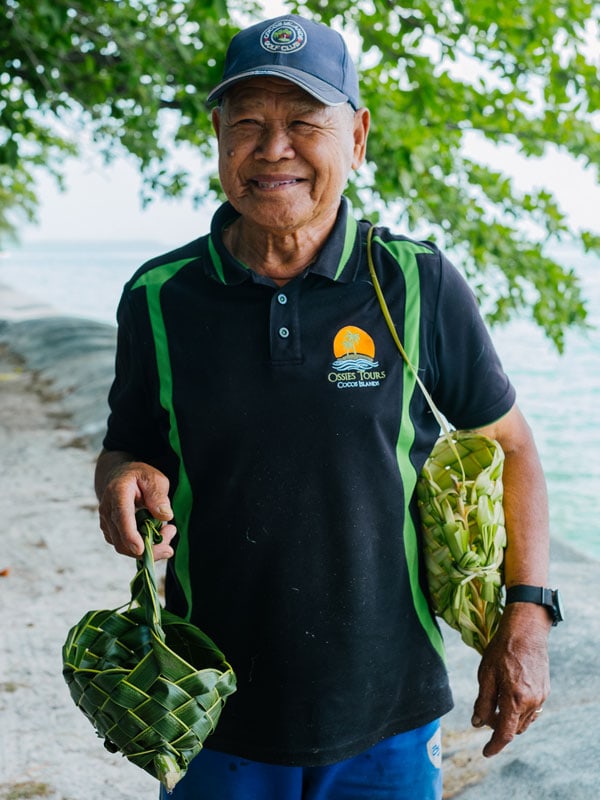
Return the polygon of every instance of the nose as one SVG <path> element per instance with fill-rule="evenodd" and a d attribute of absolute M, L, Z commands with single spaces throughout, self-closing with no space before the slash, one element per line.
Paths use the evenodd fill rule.
<path fill-rule="evenodd" d="M 282 125 L 269 125 L 264 127 L 256 148 L 256 155 L 268 161 L 277 161 L 281 159 L 289 159 L 295 157 L 295 152 L 292 145 L 290 134 L 286 126 Z"/>

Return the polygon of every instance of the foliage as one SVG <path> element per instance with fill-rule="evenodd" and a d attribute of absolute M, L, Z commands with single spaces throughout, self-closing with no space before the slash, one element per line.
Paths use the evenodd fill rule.
<path fill-rule="evenodd" d="M 373 219 L 378 215 L 410 232 L 426 229 L 446 248 L 460 248 L 460 261 L 493 321 L 503 321 L 522 309 L 529 313 L 561 349 L 566 326 L 584 324 L 585 311 L 575 273 L 546 254 L 548 242 L 572 239 L 588 250 L 600 250 L 598 231 L 571 231 L 556 199 L 546 190 L 518 192 L 509 176 L 478 161 L 468 148 L 474 134 L 496 143 L 509 143 L 527 158 L 541 158 L 551 143 L 594 170 L 600 161 L 600 135 L 592 112 L 600 107 L 600 82 L 590 43 L 598 34 L 599 6 L 591 0 L 414 0 L 407 7 L 383 0 L 289 0 L 285 9 L 329 22 L 349 32 L 351 41 L 362 41 L 361 70 L 363 101 L 374 113 L 366 166 L 349 189 L 353 202 Z M 190 144 L 208 160 L 214 149 L 204 98 L 219 78 L 225 45 L 242 20 L 270 16 L 248 0 L 42 0 L 0 0 L 0 239 L 10 229 L 15 209 L 33 218 L 36 206 L 34 168 L 42 164 L 60 177 L 62 159 L 77 152 L 84 129 L 109 160 L 127 150 L 138 161 L 148 199 L 155 194 L 206 196 L 207 181 L 172 163 L 173 145 Z M 170 140 L 164 135 L 166 114 Z"/>
<path fill-rule="evenodd" d="M 168 153 L 160 135 L 162 109 L 177 110 L 176 141 L 188 140 L 203 152 L 210 153 L 210 131 L 204 101 L 207 91 L 218 80 L 219 68 L 215 58 L 235 29 L 219 20 L 226 8 L 220 0 L 117 0 L 100 4 L 94 0 L 2 0 L 3 10 L 0 17 L 0 165 L 11 170 L 19 169 L 22 187 L 32 190 L 31 167 L 41 163 L 58 168 L 64 156 L 76 152 L 84 131 L 92 136 L 108 161 L 128 150 L 138 161 L 150 192 L 157 191 L 175 195 L 186 189 L 187 177 L 182 171 L 170 172 L 165 165 Z M 21 205 L 22 194 L 15 192 L 17 205 Z"/>

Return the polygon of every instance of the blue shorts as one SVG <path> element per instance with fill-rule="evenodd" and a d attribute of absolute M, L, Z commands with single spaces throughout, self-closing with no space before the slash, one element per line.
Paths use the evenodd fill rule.
<path fill-rule="evenodd" d="M 328 766 L 307 768 L 273 765 L 252 761 L 204 748 L 192 761 L 186 775 L 169 795 L 161 788 L 160 800 L 442 800 L 441 743 L 440 721 L 436 720 L 428 725 L 384 740 L 358 756 Z"/>

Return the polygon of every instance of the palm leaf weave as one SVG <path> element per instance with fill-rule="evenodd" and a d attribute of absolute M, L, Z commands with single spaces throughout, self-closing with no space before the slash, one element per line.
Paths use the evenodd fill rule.
<path fill-rule="evenodd" d="M 452 627 L 460 631 L 463 641 L 481 654 L 497 630 L 503 608 L 502 595 L 503 572 L 502 568 L 506 536 L 504 524 L 502 475 L 504 454 L 498 442 L 480 434 L 467 431 L 453 431 L 440 437 L 423 469 L 417 485 L 417 492 L 423 530 L 425 559 L 429 588 L 435 612 Z"/>
<path fill-rule="evenodd" d="M 190 762 L 201 749 L 206 738 L 215 728 L 227 696 L 236 690 L 234 672 L 215 644 L 196 627 L 161 608 L 158 597 L 152 550 L 152 543 L 161 539 L 156 522 L 144 515 L 138 518 L 138 526 L 144 538 L 145 550 L 131 585 L 131 601 L 127 609 L 89 611 L 70 631 L 63 648 L 63 674 L 74 701 L 90 721 L 111 752 L 121 751 L 126 758 L 160 780 L 169 792 L 185 773 Z"/>

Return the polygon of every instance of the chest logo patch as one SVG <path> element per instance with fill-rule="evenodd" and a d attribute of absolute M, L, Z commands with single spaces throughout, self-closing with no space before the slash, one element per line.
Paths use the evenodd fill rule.
<path fill-rule="evenodd" d="M 387 375 L 376 359 L 375 344 L 371 336 L 361 328 L 349 325 L 342 328 L 338 331 L 333 340 L 333 352 L 335 359 L 331 364 L 331 370 L 328 374 L 328 381 L 336 385 L 338 389 L 378 387 Z"/>

